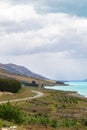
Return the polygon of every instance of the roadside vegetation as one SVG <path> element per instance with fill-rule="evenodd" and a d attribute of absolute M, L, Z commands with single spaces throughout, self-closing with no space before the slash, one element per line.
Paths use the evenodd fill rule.
<path fill-rule="evenodd" d="M 27 92 L 31 92 L 31 89 L 38 91 L 40 91 L 44 93 L 44 96 L 39 98 L 25 101 L 18 102 L 16 103 L 0 105 L 0 119 L 1 117 L 0 123 L 3 127 L 4 122 L 8 121 L 7 122 L 5 125 L 10 125 L 10 123 L 16 124 L 18 126 L 18 130 L 27 130 L 31 129 L 34 130 L 38 130 L 38 128 L 41 130 L 87 130 L 87 99 L 79 98 L 68 95 L 70 92 L 58 91 L 53 90 L 49 90 L 42 88 L 26 87 L 22 89 L 25 90 L 27 89 L 26 93 L 23 93 L 26 95 Z M 6 113 L 8 113 L 8 115 L 13 115 L 11 116 L 6 116 Z M 2 124 L 2 119 L 4 120 Z"/>

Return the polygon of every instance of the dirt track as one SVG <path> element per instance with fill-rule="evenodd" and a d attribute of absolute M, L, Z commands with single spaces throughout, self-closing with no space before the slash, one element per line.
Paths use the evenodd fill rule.
<path fill-rule="evenodd" d="M 44 95 L 42 92 L 36 91 L 31 91 L 33 92 L 37 94 L 38 95 L 32 96 L 34 97 L 30 97 L 19 99 L 11 100 L 7 101 L 9 100 L 5 101 L 1 101 L 0 104 L 2 104 L 10 102 L 17 102 L 26 100 L 38 98 Z"/>

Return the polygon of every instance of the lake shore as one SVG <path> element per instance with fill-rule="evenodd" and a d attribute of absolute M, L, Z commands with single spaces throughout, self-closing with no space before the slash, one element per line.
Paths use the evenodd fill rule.
<path fill-rule="evenodd" d="M 68 92 L 68 95 L 71 96 L 81 98 L 87 98 L 87 83 L 85 82 L 68 82 L 68 85 L 67 82 L 65 82 L 63 83 L 67 85 L 58 85 L 50 87 L 51 86 L 44 87 L 47 89 L 56 90 Z"/>
<path fill-rule="evenodd" d="M 69 92 L 67 95 L 79 98 L 83 98 L 83 99 L 87 98 L 86 96 L 85 98 L 85 96 L 80 94 L 77 92 Z"/>

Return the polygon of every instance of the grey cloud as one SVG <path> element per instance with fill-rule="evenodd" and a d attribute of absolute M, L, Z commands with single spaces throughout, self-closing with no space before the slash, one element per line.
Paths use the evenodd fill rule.
<path fill-rule="evenodd" d="M 65 38 L 62 42 L 62 39 L 58 42 L 56 38 L 55 44 L 54 42 L 51 46 L 50 44 L 44 45 L 40 45 L 42 46 L 32 48 L 32 49 L 28 47 L 26 49 L 25 47 L 21 49 L 20 47 L 18 50 L 15 48 L 17 50 L 12 51 L 13 55 L 15 55 L 15 53 L 19 55 L 23 55 L 21 54 L 25 55 L 28 54 L 26 55 L 30 54 L 34 54 L 47 53 L 58 53 L 63 52 L 61 53 L 66 52 L 67 52 L 68 55 L 66 56 L 73 58 L 79 59 L 80 58 L 84 58 L 82 59 L 87 58 L 87 46 L 83 48 L 82 49 L 83 42 L 82 44 L 79 40 L 79 44 L 77 39 L 77 41 L 72 40 L 74 39 L 66 40 Z M 45 40 L 44 41 L 45 43 Z"/>
<path fill-rule="evenodd" d="M 0 29 L 1 34 L 2 32 L 7 33 L 12 33 L 25 32 L 34 30 L 38 30 L 44 27 L 43 26 L 43 25 L 38 22 L 39 21 L 31 20 L 26 20 L 28 21 L 23 21 L 19 23 L 13 22 L 15 21 L 6 21 L 0 22 L 0 27 L 4 29 Z"/>
<path fill-rule="evenodd" d="M 67 52 L 69 57 L 74 58 L 87 58 L 87 47 L 86 43 L 87 39 L 84 43 L 83 39 L 81 42 L 80 36 L 76 34 L 74 33 L 76 32 L 73 32 L 71 33 L 67 31 L 64 35 L 65 36 L 60 37 L 56 36 L 55 38 L 55 36 L 52 38 L 49 37 L 49 38 L 40 37 L 40 34 L 37 35 L 35 34 L 30 37 L 31 36 L 24 37 L 24 33 L 21 37 L 20 33 L 18 36 L 14 35 L 13 36 L 9 36 L 9 38 L 7 38 L 3 37 L 2 41 L 2 45 L 4 40 L 5 44 L 4 46 L 6 47 L 6 48 L 5 50 L 3 46 L 0 52 L 1 55 L 24 55 L 44 53 L 52 53 Z M 42 42 L 40 46 L 38 46 L 34 45 L 39 43 L 36 43 L 36 39 L 38 36 L 38 42 L 41 38 L 41 42 Z M 32 45 L 33 43 L 33 47 L 31 47 Z M 49 41 L 48 42 L 48 43 L 45 42 Z M 71 34 L 73 33 L 73 35 Z M 10 41 L 10 45 L 9 43 Z M 7 44 L 7 47 L 6 46 Z"/>

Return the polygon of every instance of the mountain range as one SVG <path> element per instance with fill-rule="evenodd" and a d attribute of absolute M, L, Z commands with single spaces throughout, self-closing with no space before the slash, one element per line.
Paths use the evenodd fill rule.
<path fill-rule="evenodd" d="M 15 74 L 24 75 L 26 76 L 39 78 L 44 79 L 48 79 L 46 78 L 45 77 L 35 73 L 26 68 L 27 67 L 17 65 L 15 64 L 7 63 L 9 64 L 4 64 L 0 63 L 0 68 L 4 69 L 11 73 Z"/>

